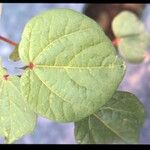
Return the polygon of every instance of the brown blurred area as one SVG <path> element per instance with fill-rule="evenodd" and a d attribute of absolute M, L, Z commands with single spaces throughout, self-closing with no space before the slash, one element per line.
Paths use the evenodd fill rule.
<path fill-rule="evenodd" d="M 84 14 L 95 20 L 95 21 L 99 23 L 111 40 L 113 40 L 115 38 L 112 31 L 111 27 L 111 23 L 114 17 L 119 13 L 124 10 L 128 10 L 133 12 L 134 13 L 139 17 L 140 17 L 145 6 L 145 4 L 128 3 L 122 4 L 112 4 L 96 3 L 94 4 L 86 4 L 85 8 L 84 9 Z"/>

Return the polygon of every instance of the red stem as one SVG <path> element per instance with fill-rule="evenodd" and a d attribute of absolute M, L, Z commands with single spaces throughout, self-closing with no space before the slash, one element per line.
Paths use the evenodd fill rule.
<path fill-rule="evenodd" d="M 7 74 L 5 75 L 3 75 L 3 79 L 6 80 L 8 80 L 9 75 Z"/>
<path fill-rule="evenodd" d="M 31 61 L 28 66 L 26 67 L 28 67 L 32 70 L 35 66 Z"/>
<path fill-rule="evenodd" d="M 120 44 L 121 40 L 120 38 L 117 38 L 113 40 L 112 43 L 114 46 L 118 46 Z"/>
<path fill-rule="evenodd" d="M 18 46 L 16 45 L 18 44 L 2 36 L 0 36 L 0 40 L 1 40 L 10 44 L 14 46 Z"/>

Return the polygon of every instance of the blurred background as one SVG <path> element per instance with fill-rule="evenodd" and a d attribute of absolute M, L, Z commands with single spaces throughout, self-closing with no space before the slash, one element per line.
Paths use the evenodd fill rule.
<path fill-rule="evenodd" d="M 98 22 L 102 27 L 111 40 L 113 40 L 114 36 L 111 29 L 111 22 L 115 15 L 124 10 L 129 10 L 135 13 L 144 23 L 146 28 L 150 33 L 150 4 L 101 4 L 69 3 L 32 3 L 13 3 L 4 3 L 3 5 L 2 12 L 0 20 L 0 35 L 1 35 L 18 43 L 20 40 L 23 29 L 28 20 L 34 16 L 39 14 L 39 13 L 49 9 L 56 8 L 70 8 L 83 13 Z M 150 49 L 148 49 L 147 56 L 143 63 L 136 65 L 127 64 L 127 71 L 123 81 L 119 87 L 120 90 L 128 91 L 134 93 L 141 101 L 144 104 L 146 113 L 147 113 L 146 119 L 143 127 L 140 132 L 139 143 L 144 144 L 150 144 L 150 83 Z M 74 135 L 74 128 L 73 123 L 69 123 L 65 124 L 53 122 L 39 116 L 36 127 L 33 133 L 25 136 L 16 142 L 18 144 L 24 143 L 25 144 L 75 144 Z M 11 62 L 8 58 L 12 51 L 13 51 L 14 47 L 4 42 L 0 41 L 0 54 L 3 59 L 3 66 L 7 67 L 10 74 L 20 74 L 21 70 L 14 68 L 17 66 L 23 66 L 22 62 Z M 3 139 L 0 137 L 0 143 L 3 143 Z"/>

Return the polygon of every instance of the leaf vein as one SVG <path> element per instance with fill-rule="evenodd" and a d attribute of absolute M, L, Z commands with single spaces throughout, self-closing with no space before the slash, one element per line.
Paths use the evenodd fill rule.
<path fill-rule="evenodd" d="M 102 123 L 109 129 L 110 129 L 111 133 L 112 132 L 120 138 L 125 142 L 127 143 L 127 141 L 120 135 L 113 129 L 107 124 L 98 116 L 94 113 L 93 116 L 94 116 Z"/>
<path fill-rule="evenodd" d="M 68 34 L 61 36 L 58 38 L 54 40 L 50 43 L 44 48 L 43 49 L 32 61 L 33 62 L 44 52 L 47 48 L 48 47 L 52 45 L 59 40 L 74 34 L 78 32 L 88 31 L 86 30 L 91 29 L 93 28 L 86 28 L 83 30 L 77 30 Z"/>
<path fill-rule="evenodd" d="M 71 104 L 71 102 L 64 99 L 57 93 L 53 91 L 50 87 L 48 87 L 44 81 L 40 79 L 40 77 L 36 74 L 38 73 L 34 72 L 35 74 L 44 85 L 53 93 L 64 101 L 70 104 Z"/>

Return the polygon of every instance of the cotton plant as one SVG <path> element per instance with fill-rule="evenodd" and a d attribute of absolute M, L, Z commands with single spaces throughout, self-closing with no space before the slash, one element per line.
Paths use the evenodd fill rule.
<path fill-rule="evenodd" d="M 6 143 L 12 143 L 26 134 L 31 133 L 34 129 L 36 122 L 36 117 L 41 116 L 50 120 L 62 123 L 74 122 L 74 134 L 77 143 L 82 144 L 129 143 L 138 143 L 139 133 L 140 129 L 144 123 L 145 115 L 144 107 L 138 98 L 130 92 L 116 90 L 123 79 L 126 69 L 126 63 L 124 59 L 118 55 L 112 42 L 105 34 L 102 28 L 93 20 L 83 14 L 70 9 L 59 8 L 46 11 L 30 19 L 25 26 L 19 43 L 14 43 L 15 49 L 10 56 L 11 60 L 18 61 L 19 60 L 23 62 L 24 66 L 20 68 L 24 72 L 19 76 L 15 76 L 9 75 L 6 69 L 1 64 L 0 73 L 1 78 L 0 83 L 1 87 L 0 102 L 0 135 L 6 139 Z M 4 41 L 12 44 L 12 41 L 0 38 Z M 116 35 L 120 38 L 121 31 L 118 31 Z"/>

